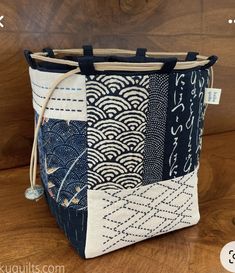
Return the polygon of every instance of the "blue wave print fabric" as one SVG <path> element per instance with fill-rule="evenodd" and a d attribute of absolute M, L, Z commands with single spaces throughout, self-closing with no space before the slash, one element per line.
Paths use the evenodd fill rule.
<path fill-rule="evenodd" d="M 96 76 L 88 76 L 86 84 L 87 98 L 87 119 L 88 125 L 87 129 L 88 145 L 88 183 L 89 189 L 124 189 L 133 188 L 142 185 L 143 163 L 143 152 L 145 137 L 147 107 L 148 103 L 149 75 L 138 76 L 100 75 Z"/>
<path fill-rule="evenodd" d="M 45 187 L 51 197 L 57 202 L 66 207 L 73 207 L 77 209 L 86 209 L 87 205 L 87 153 L 86 126 L 86 122 L 82 121 L 69 121 L 45 118 L 42 123 L 39 133 L 38 142 L 41 173 L 41 177 Z M 36 113 L 36 119 L 38 117 Z"/>

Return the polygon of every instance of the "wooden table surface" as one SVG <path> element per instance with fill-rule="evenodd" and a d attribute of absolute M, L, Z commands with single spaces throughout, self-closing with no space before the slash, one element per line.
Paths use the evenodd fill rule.
<path fill-rule="evenodd" d="M 0 192 L 1 207 L 0 222 L 0 264 L 6 268 L 10 266 L 26 267 L 32 265 L 41 268 L 46 265 L 64 265 L 64 272 L 115 273 L 132 273 L 139 272 L 143 273 L 172 272 L 177 273 L 196 272 L 205 273 L 227 272 L 220 264 L 219 256 L 222 246 L 231 241 L 235 240 L 235 185 L 234 181 L 235 175 L 235 132 L 206 136 L 203 140 L 203 149 L 201 160 L 199 178 L 199 195 L 201 219 L 198 225 L 150 239 L 100 257 L 88 260 L 82 260 L 69 244 L 63 233 L 57 226 L 47 207 L 44 198 L 35 203 L 24 199 L 24 191 L 28 184 L 28 167 L 5 170 L 0 172 L 1 185 Z"/>

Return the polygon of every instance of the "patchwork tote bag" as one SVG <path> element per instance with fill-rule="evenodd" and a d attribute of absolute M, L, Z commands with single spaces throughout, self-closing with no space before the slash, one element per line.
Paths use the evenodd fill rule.
<path fill-rule="evenodd" d="M 57 222 L 79 254 L 85 258 L 92 258 L 158 235 L 193 225 L 199 222 L 198 193 L 198 177 L 199 159 L 202 143 L 203 122 L 206 108 L 205 95 L 206 91 L 213 83 L 212 65 L 217 61 L 217 56 L 203 57 L 196 52 L 174 53 L 150 52 L 143 48 L 139 48 L 135 51 L 116 49 L 94 49 L 90 46 L 85 46 L 81 49 L 69 49 L 53 50 L 47 47 L 41 52 L 35 53 L 25 50 L 25 55 L 29 68 L 35 114 L 35 129 L 30 168 L 30 177 L 31 187 L 26 190 L 25 197 L 34 201 L 44 194 L 51 211 Z M 39 160 L 42 185 L 36 184 L 37 162 L 37 153 Z"/>

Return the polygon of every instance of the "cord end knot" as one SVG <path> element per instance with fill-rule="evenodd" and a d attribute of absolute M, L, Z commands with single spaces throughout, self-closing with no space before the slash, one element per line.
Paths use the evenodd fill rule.
<path fill-rule="evenodd" d="M 35 185 L 35 186 L 27 188 L 25 192 L 25 198 L 29 200 L 35 200 L 37 201 L 44 193 L 44 188 L 40 185 Z"/>

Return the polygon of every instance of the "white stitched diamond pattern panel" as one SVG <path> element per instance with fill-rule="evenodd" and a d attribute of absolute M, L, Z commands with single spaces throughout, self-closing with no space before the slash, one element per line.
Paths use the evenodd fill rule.
<path fill-rule="evenodd" d="M 197 196 L 197 168 L 196 170 L 184 176 L 143 186 L 138 187 L 134 189 L 114 190 L 88 190 L 88 226 L 86 248 L 86 257 L 94 257 L 137 242 L 157 235 L 192 225 L 197 223 L 199 219 L 198 203 Z"/>

